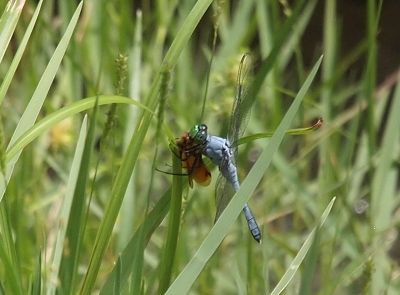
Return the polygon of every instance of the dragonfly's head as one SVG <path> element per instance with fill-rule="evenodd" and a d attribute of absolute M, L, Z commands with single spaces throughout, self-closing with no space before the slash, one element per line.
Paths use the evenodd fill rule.
<path fill-rule="evenodd" d="M 197 124 L 190 129 L 189 133 L 189 137 L 194 141 L 194 145 L 200 145 L 204 143 L 207 139 L 208 133 L 207 135 L 207 131 L 208 127 L 204 124 Z"/>

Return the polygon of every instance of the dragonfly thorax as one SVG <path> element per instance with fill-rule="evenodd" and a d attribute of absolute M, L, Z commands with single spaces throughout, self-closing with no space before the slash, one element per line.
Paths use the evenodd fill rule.
<path fill-rule="evenodd" d="M 207 139 L 208 135 L 207 130 L 208 129 L 207 125 L 203 124 L 197 124 L 190 129 L 189 133 L 189 137 L 193 140 L 195 146 L 196 145 L 200 145 L 204 144 Z"/>

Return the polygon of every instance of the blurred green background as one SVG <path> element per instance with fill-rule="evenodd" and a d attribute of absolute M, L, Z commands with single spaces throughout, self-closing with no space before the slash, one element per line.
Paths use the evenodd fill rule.
<path fill-rule="evenodd" d="M 398 85 L 399 39 L 399 1 L 271 0 L 213 1 L 209 0 L 161 1 L 30 1 L 15 0 L 0 4 L 0 61 L 1 143 L 0 294 L 280 294 L 400 294 L 398 241 L 400 89 Z M 198 123 L 207 123 L 210 134 L 225 136 L 229 124 L 240 58 L 247 52 L 252 55 L 255 79 L 260 82 L 245 135 L 276 131 L 300 89 L 307 90 L 289 128 L 310 127 L 323 117 L 323 127 L 306 135 L 284 137 L 277 152 L 271 151 L 272 161 L 259 183 L 246 176 L 273 139 L 249 140 L 239 148 L 238 170 L 240 181 L 256 189 L 248 201 L 264 235 L 262 245 L 253 241 L 242 214 L 227 229 L 219 232 L 222 243 L 210 233 L 215 215 L 214 189 L 219 169 L 209 163 L 213 178 L 211 186 L 188 188 L 187 178 L 155 171 L 175 172 L 180 161 L 170 151 L 169 142 Z M 319 219 L 335 196 L 334 204 L 325 223 Z M 309 89 L 306 79 L 310 75 L 312 83 Z M 230 210 L 232 218 L 240 212 Z M 312 70 L 317 63 L 315 79 Z M 316 62 L 323 55 L 321 66 Z"/>

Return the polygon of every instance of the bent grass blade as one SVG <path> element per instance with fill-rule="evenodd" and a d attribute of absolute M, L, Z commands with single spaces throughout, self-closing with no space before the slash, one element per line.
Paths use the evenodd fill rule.
<path fill-rule="evenodd" d="M 323 119 L 319 118 L 317 122 L 313 125 L 309 127 L 299 128 L 287 130 L 284 135 L 305 135 L 313 132 L 318 130 L 323 124 Z M 259 133 L 240 138 L 238 141 L 238 146 L 245 143 L 255 140 L 263 138 L 272 137 L 274 133 L 275 132 L 267 132 L 265 133 Z"/>

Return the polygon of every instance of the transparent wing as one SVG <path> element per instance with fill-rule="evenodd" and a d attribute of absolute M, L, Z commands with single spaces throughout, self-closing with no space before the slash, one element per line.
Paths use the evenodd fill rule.
<path fill-rule="evenodd" d="M 227 179 L 220 174 L 218 178 L 216 183 L 215 190 L 216 213 L 214 223 L 216 222 L 228 204 L 231 198 L 234 194 L 234 190 L 232 186 Z"/>
<path fill-rule="evenodd" d="M 228 167 L 231 160 L 234 165 L 236 165 L 237 151 L 237 141 L 243 134 L 248 122 L 250 111 L 254 98 L 251 92 L 252 76 L 252 63 L 250 54 L 245 54 L 242 58 L 238 69 L 236 96 L 233 104 L 227 137 L 230 143 L 233 157 L 230 158 L 226 157 L 222 160 L 220 169 L 224 169 L 224 167 Z M 220 174 L 217 181 L 215 194 L 216 198 L 216 204 L 217 208 L 215 220 L 216 221 L 225 209 L 231 198 L 234 195 L 235 191 L 232 185 L 232 179 L 227 179 Z"/>
<path fill-rule="evenodd" d="M 255 99 L 252 89 L 252 64 L 250 54 L 245 54 L 240 62 L 237 80 L 237 91 L 232 110 L 231 119 L 228 130 L 228 139 L 230 143 L 229 151 L 223 158 L 220 165 L 220 174 L 216 186 L 216 202 L 217 210 L 215 220 L 217 220 L 226 207 L 235 191 L 239 189 L 240 185 L 237 175 L 236 163 L 237 153 L 237 143 L 239 138 L 242 137 L 248 122 L 251 107 Z M 249 207 L 245 203 L 244 212 L 248 225 L 252 235 L 257 242 L 261 242 L 261 233 L 256 221 Z"/>
<path fill-rule="evenodd" d="M 251 107 L 255 99 L 252 91 L 253 73 L 253 69 L 251 56 L 249 54 L 245 54 L 242 58 L 239 66 L 238 77 L 237 75 L 236 96 L 233 105 L 231 115 L 231 119 L 228 130 L 228 138 L 235 151 L 237 148 L 237 143 L 238 139 L 242 136 L 247 126 L 248 121 Z"/>

